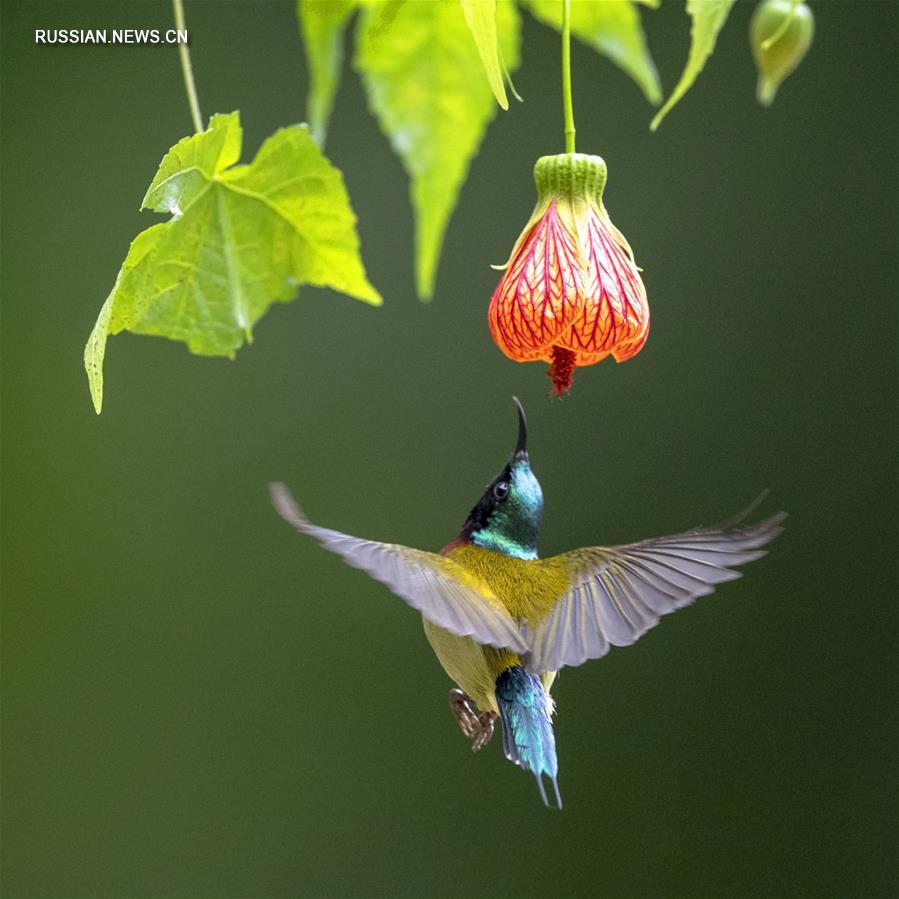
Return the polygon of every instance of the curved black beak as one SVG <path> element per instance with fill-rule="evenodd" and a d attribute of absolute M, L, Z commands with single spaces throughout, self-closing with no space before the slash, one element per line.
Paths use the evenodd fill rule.
<path fill-rule="evenodd" d="M 522 458 L 527 459 L 528 455 L 527 450 L 527 423 L 525 413 L 522 405 L 518 398 L 513 396 L 513 400 L 518 410 L 519 426 L 518 436 L 513 458 Z"/>

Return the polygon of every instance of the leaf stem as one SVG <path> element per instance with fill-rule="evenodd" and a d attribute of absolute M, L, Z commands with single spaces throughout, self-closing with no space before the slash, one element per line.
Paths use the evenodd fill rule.
<path fill-rule="evenodd" d="M 203 121 L 199 106 L 198 97 L 194 80 L 189 48 L 188 43 L 179 43 L 179 54 L 186 92 L 195 131 L 199 133 L 203 131 Z M 183 5 L 183 0 L 173 0 L 173 4 L 176 30 L 185 32 L 186 28 Z"/>
<path fill-rule="evenodd" d="M 574 122 L 571 81 L 570 42 L 570 0 L 563 0 L 562 37 L 562 78 L 564 117 L 565 153 L 575 153 L 575 136 L 576 132 Z"/>

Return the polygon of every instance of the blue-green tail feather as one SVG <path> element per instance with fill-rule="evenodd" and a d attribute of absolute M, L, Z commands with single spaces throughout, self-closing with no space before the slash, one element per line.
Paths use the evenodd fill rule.
<path fill-rule="evenodd" d="M 539 677 L 529 673 L 518 665 L 503 671 L 496 683 L 496 696 L 502 723 L 504 752 L 507 758 L 535 775 L 543 802 L 550 807 L 542 779 L 545 774 L 552 783 L 558 809 L 563 808 L 557 781 L 558 767 L 554 735 L 550 718 L 551 702 Z"/>

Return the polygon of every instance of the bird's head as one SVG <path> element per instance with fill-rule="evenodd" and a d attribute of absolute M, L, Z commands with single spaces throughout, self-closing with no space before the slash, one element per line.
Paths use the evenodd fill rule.
<path fill-rule="evenodd" d="M 539 482 L 531 470 L 527 449 L 527 426 L 524 411 L 519 401 L 515 398 L 519 422 L 518 439 L 512 457 L 497 477 L 493 479 L 476 505 L 471 511 L 459 536 L 458 540 L 519 558 L 532 559 L 537 558 L 537 542 L 543 507 L 543 496 Z"/>

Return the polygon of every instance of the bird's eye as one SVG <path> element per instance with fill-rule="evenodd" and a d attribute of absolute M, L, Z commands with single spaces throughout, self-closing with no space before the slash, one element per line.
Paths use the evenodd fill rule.
<path fill-rule="evenodd" d="M 493 495 L 498 500 L 504 500 L 508 494 L 509 490 L 509 485 L 505 482 L 498 482 L 493 489 Z"/>

